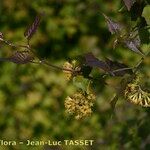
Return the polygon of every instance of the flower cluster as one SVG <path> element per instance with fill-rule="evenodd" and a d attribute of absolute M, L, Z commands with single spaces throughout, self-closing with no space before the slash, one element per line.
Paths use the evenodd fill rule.
<path fill-rule="evenodd" d="M 72 79 L 74 76 L 80 72 L 81 68 L 77 66 L 77 63 L 74 59 L 71 63 L 69 62 L 65 62 L 63 65 L 63 71 L 65 74 L 66 78 L 68 81 Z"/>
<path fill-rule="evenodd" d="M 83 92 L 76 92 L 78 93 L 73 94 L 75 95 L 69 96 L 65 99 L 65 104 L 66 112 L 70 114 L 74 114 L 76 119 L 79 119 L 84 118 L 91 115 L 92 111 L 91 107 L 92 107 L 96 98 L 94 94 L 92 93 L 86 94 L 88 93 L 84 94 Z"/>
<path fill-rule="evenodd" d="M 139 78 L 137 75 L 136 79 L 132 80 L 129 84 L 128 83 L 124 92 L 125 98 L 130 102 L 134 104 L 135 104 L 145 107 L 150 107 L 150 93 L 147 91 L 142 90 L 140 85 L 139 82 Z"/>

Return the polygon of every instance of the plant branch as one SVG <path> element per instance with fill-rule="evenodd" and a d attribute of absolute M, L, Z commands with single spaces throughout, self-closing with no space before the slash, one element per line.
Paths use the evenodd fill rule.
<path fill-rule="evenodd" d="M 113 72 L 111 73 L 115 73 L 121 71 L 128 70 L 132 70 L 134 68 L 126 67 L 128 68 L 123 68 L 111 71 Z"/>
<path fill-rule="evenodd" d="M 150 54 L 150 50 L 145 56 L 144 58 L 143 56 L 133 68 L 134 70 L 135 68 L 134 73 L 136 73 L 137 72 L 139 67 L 143 62 L 146 57 Z"/>

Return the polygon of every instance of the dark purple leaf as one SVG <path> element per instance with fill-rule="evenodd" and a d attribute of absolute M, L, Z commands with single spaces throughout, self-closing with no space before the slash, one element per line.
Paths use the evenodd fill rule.
<path fill-rule="evenodd" d="M 38 27 L 40 22 L 43 15 L 43 13 L 40 13 L 40 14 L 35 17 L 37 18 L 35 18 L 33 23 L 31 23 L 33 24 L 29 26 L 26 30 L 24 34 L 25 37 L 29 40 L 30 40 L 36 31 Z"/>
<path fill-rule="evenodd" d="M 122 63 L 115 61 L 113 61 L 107 58 L 106 61 L 107 65 L 109 66 L 109 70 L 111 73 L 112 74 L 115 76 L 122 76 L 126 74 L 132 74 L 132 69 L 131 69 L 126 65 Z"/>
<path fill-rule="evenodd" d="M 28 51 L 15 51 L 13 55 L 10 57 L 9 56 L 9 61 L 19 64 L 25 64 L 33 61 L 34 58 L 32 54 Z"/>
<path fill-rule="evenodd" d="M 102 69 L 106 72 L 107 72 L 113 76 L 122 76 L 126 74 L 131 74 L 132 72 L 132 70 L 126 65 L 115 61 L 109 60 L 111 59 L 106 59 L 106 61 L 102 61 L 96 58 L 92 53 L 89 53 L 85 55 L 86 65 L 90 66 L 91 67 L 96 67 Z"/>
<path fill-rule="evenodd" d="M 125 4 L 125 5 L 127 8 L 129 12 L 131 8 L 135 2 L 135 0 L 123 0 Z"/>
<path fill-rule="evenodd" d="M 108 67 L 106 63 L 98 59 L 91 53 L 87 53 L 86 55 L 85 53 L 85 57 L 86 65 L 87 65 L 91 67 L 97 67 L 103 69 L 104 71 L 108 70 Z"/>
<path fill-rule="evenodd" d="M 145 56 L 141 50 L 140 49 L 140 39 L 138 38 L 129 39 L 131 38 L 124 40 L 125 46 L 131 50 L 143 56 Z"/>
<path fill-rule="evenodd" d="M 112 21 L 109 17 L 104 14 L 102 15 L 105 17 L 108 27 L 108 28 L 112 35 L 113 34 L 118 33 L 122 28 L 122 27 L 119 23 Z"/>
<path fill-rule="evenodd" d="M 115 70 L 121 68 L 127 68 L 128 66 L 122 63 L 116 62 L 118 61 L 113 61 L 107 58 L 106 57 L 106 61 L 105 61 L 111 70 Z"/>

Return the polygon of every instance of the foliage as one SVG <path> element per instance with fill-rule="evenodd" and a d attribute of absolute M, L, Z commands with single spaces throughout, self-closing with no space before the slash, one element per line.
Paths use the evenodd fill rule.
<path fill-rule="evenodd" d="M 0 99 L 1 103 L 0 108 L 0 119 L 1 139 L 13 140 L 40 139 L 47 140 L 82 139 L 95 139 L 92 149 L 148 149 L 149 145 L 149 109 L 140 106 L 149 106 L 149 93 L 150 81 L 149 64 L 150 66 L 149 51 L 150 32 L 149 25 L 149 1 L 145 0 L 141 0 L 131 1 L 127 0 L 119 1 L 87 0 L 82 2 L 78 0 L 39 1 L 27 0 L 19 1 L 12 0 L 0 1 L 1 24 L 0 28 L 1 56 Z M 83 147 L 62 147 L 65 149 L 91 149 L 91 147 Z M 67 112 L 71 112 L 78 119 L 82 118 L 82 120 L 75 120 L 72 116 L 68 116 L 65 112 L 65 107 L 67 108 Z M 23 146 L 8 147 L 8 149 L 27 149 Z M 142 76 L 138 82 L 135 82 L 139 74 Z M 32 24 L 24 31 L 28 24 Z M 66 74 L 69 82 L 65 80 Z M 48 147 L 43 148 L 48 150 Z M 83 117 L 91 116 L 87 118 Z"/>

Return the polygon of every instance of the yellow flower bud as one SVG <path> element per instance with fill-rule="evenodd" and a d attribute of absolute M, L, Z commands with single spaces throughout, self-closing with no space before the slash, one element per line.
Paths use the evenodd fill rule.
<path fill-rule="evenodd" d="M 65 104 L 66 112 L 74 114 L 76 119 L 81 119 L 91 115 L 92 113 L 92 111 L 91 107 L 93 106 L 95 99 L 95 95 L 93 93 L 85 94 L 82 92 L 78 92 L 74 94 L 71 97 L 67 97 L 65 100 Z"/>
<path fill-rule="evenodd" d="M 65 73 L 67 81 L 68 79 L 69 81 L 72 77 L 72 71 L 70 70 L 73 70 L 73 65 L 70 63 L 69 62 L 65 62 L 63 66 L 63 70 L 64 68 L 63 72 Z"/>
<path fill-rule="evenodd" d="M 150 93 L 147 91 L 142 90 L 141 86 L 139 85 L 140 79 L 138 75 L 135 79 L 128 84 L 127 84 L 126 88 L 124 92 L 124 95 L 126 99 L 127 100 L 132 103 L 138 105 L 145 107 L 150 107 Z"/>

